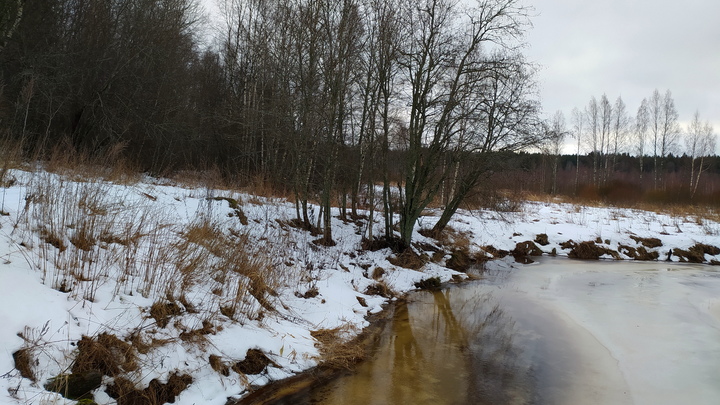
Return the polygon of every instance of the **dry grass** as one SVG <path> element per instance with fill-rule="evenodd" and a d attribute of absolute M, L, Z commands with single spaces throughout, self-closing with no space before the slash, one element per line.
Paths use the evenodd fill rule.
<path fill-rule="evenodd" d="M 318 341 L 317 345 L 320 351 L 320 361 L 322 365 L 334 369 L 349 369 L 355 364 L 365 358 L 366 354 L 365 350 L 359 342 L 347 339 L 353 331 L 350 326 L 328 329 L 320 329 L 315 331 L 311 331 L 311 335 Z"/>
<path fill-rule="evenodd" d="M 418 270 L 422 268 L 429 259 L 429 258 L 422 255 L 418 255 L 413 248 L 409 247 L 399 254 L 387 258 L 388 261 L 395 266 L 407 268 L 414 270 Z"/>
<path fill-rule="evenodd" d="M 15 368 L 19 371 L 21 376 L 29 379 L 36 382 L 36 377 L 34 371 L 34 360 L 32 350 L 29 348 L 23 348 L 15 351 L 12 355 L 14 362 Z"/>
<path fill-rule="evenodd" d="M 118 405 L 159 405 L 167 403 L 174 403 L 176 396 L 186 389 L 193 381 L 192 377 L 188 375 L 184 375 L 172 374 L 166 383 L 161 383 L 158 379 L 153 379 L 145 389 L 141 389 L 137 388 L 136 384 L 126 378 L 121 377 L 115 379 L 113 384 L 109 386 L 107 391 L 112 398 L 116 399 Z"/>
<path fill-rule="evenodd" d="M 251 375 L 260 374 L 265 371 L 268 366 L 272 365 L 276 366 L 276 364 L 271 360 L 259 349 L 248 349 L 246 353 L 245 359 L 234 364 L 231 368 L 239 374 Z"/>
<path fill-rule="evenodd" d="M 77 344 L 78 350 L 71 369 L 74 374 L 82 373 L 95 370 L 104 375 L 111 376 L 116 376 L 126 372 L 133 371 L 138 368 L 138 361 L 136 352 L 132 345 L 122 340 L 111 334 L 105 333 L 101 333 L 97 337 L 93 338 L 85 336 Z"/>
<path fill-rule="evenodd" d="M 154 319 L 159 327 L 164 328 L 167 326 L 171 318 L 182 314 L 182 308 L 174 302 L 156 302 L 151 305 L 149 312 L 150 317 Z"/>

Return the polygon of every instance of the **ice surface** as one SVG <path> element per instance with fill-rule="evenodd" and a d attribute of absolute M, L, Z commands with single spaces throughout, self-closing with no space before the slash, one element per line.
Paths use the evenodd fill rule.
<path fill-rule="evenodd" d="M 623 403 L 626 389 L 635 404 L 718 404 L 720 399 L 720 320 L 717 316 L 717 298 L 720 294 L 720 273 L 707 266 L 670 263 L 634 263 L 582 262 L 547 258 L 536 264 L 508 273 L 506 282 L 497 292 L 506 299 L 505 308 L 521 318 L 523 310 L 532 313 L 548 311 L 564 324 L 556 329 L 556 343 L 560 345 L 569 334 L 575 363 L 579 365 L 581 378 L 576 377 L 562 403 L 606 404 Z M 524 322 L 533 328 L 537 328 L 537 322 Z M 519 302 L 527 302 L 524 310 L 519 306 Z"/>

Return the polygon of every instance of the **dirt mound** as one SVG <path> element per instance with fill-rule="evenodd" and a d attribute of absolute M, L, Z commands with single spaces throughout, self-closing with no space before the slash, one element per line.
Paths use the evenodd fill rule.
<path fill-rule="evenodd" d="M 632 247 L 624 245 L 619 245 L 618 251 L 630 257 L 635 260 L 650 261 L 656 261 L 659 257 L 659 253 L 656 251 L 649 251 L 642 246 L 637 248 Z"/>
<path fill-rule="evenodd" d="M 663 246 L 663 245 L 662 241 L 658 238 L 644 238 L 631 235 L 630 238 L 634 240 L 635 242 L 643 245 L 644 247 L 649 248 L 655 248 Z"/>
<path fill-rule="evenodd" d="M 578 244 L 568 253 L 568 257 L 583 260 L 598 260 L 601 256 L 606 254 L 611 255 L 614 259 L 619 260 L 620 258 L 619 254 L 615 251 L 607 248 L 596 245 L 594 241 L 586 241 Z"/>

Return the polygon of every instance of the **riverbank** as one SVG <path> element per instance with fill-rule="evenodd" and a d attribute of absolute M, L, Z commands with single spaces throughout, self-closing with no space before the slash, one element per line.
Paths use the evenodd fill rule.
<path fill-rule="evenodd" d="M 0 403 L 74 402 L 46 389 L 62 387 L 49 382 L 102 370 L 92 397 L 99 404 L 125 403 L 158 388 L 171 392 L 177 403 L 224 404 L 228 398 L 237 399 L 273 381 L 283 380 L 316 366 L 326 357 L 329 343 L 349 340 L 370 324 L 367 317 L 380 312 L 389 303 L 428 280 L 447 282 L 467 277 L 454 269 L 460 252 L 472 260 L 483 261 L 518 252 L 518 244 L 533 240 L 542 253 L 570 256 L 573 248 L 564 242 L 592 242 L 626 260 L 631 257 L 622 246 L 657 252 L 662 259 L 670 249 L 688 251 L 697 244 L 720 246 L 720 223 L 706 218 L 609 207 L 587 207 L 549 202 L 526 202 L 513 212 L 483 210 L 459 212 L 440 241 L 415 233 L 416 270 L 402 267 L 404 261 L 387 248 L 373 251 L 362 249 L 362 236 L 369 226 L 363 217 L 351 222 L 332 218 L 336 246 L 328 247 L 312 243 L 317 237 L 293 226 L 294 205 L 284 200 L 162 179 L 144 178 L 122 183 L 42 172 L 12 171 L 2 193 L 0 229 L 1 346 L 5 354 L 0 357 Z M 437 217 L 430 210 L 419 222 L 418 230 L 430 228 Z M 644 248 L 644 240 L 657 237 L 662 245 Z M 702 257 L 708 264 L 719 257 L 703 252 Z M 602 253 L 598 258 L 613 258 L 612 253 Z M 672 254 L 671 261 L 684 260 Z"/>
<path fill-rule="evenodd" d="M 579 403 L 591 405 L 641 404 L 668 405 L 683 403 L 714 405 L 720 394 L 715 378 L 720 368 L 715 360 L 720 349 L 720 322 L 710 314 L 720 292 L 720 278 L 715 267 L 687 263 L 582 261 L 545 257 L 530 265 L 518 265 L 508 261 L 492 262 L 480 280 L 454 285 L 442 290 L 410 293 L 406 305 L 398 306 L 393 322 L 386 327 L 368 360 L 359 364 L 353 372 L 306 391 L 296 400 L 279 403 L 338 405 L 386 403 L 418 403 L 451 404 L 464 403 L 521 405 L 530 404 L 570 405 Z"/>

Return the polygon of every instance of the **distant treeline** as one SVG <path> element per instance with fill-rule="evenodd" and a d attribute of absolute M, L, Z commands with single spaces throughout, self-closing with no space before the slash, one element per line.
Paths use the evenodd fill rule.
<path fill-rule="evenodd" d="M 582 155 L 562 155 L 557 158 L 545 154 L 520 152 L 502 158 L 503 169 L 494 175 L 493 181 L 498 188 L 504 185 L 508 190 L 538 193 L 551 193 L 553 189 L 553 165 L 557 163 L 557 194 L 589 200 L 604 200 L 610 203 L 630 203 L 641 202 L 664 203 L 695 203 L 720 205 L 720 156 L 709 156 L 705 158 L 701 177 L 694 197 L 690 179 L 694 159 L 686 155 L 678 156 L 671 154 L 662 159 L 662 172 L 658 176 L 660 181 L 656 188 L 654 180 L 654 167 L 646 163 L 640 173 L 640 159 L 636 156 L 621 154 L 613 156 L 614 166 L 600 182 L 595 182 L 594 167 L 595 158 L 592 154 Z M 651 161 L 650 156 L 645 156 L 644 160 Z M 697 180 L 697 166 L 694 171 Z"/>

